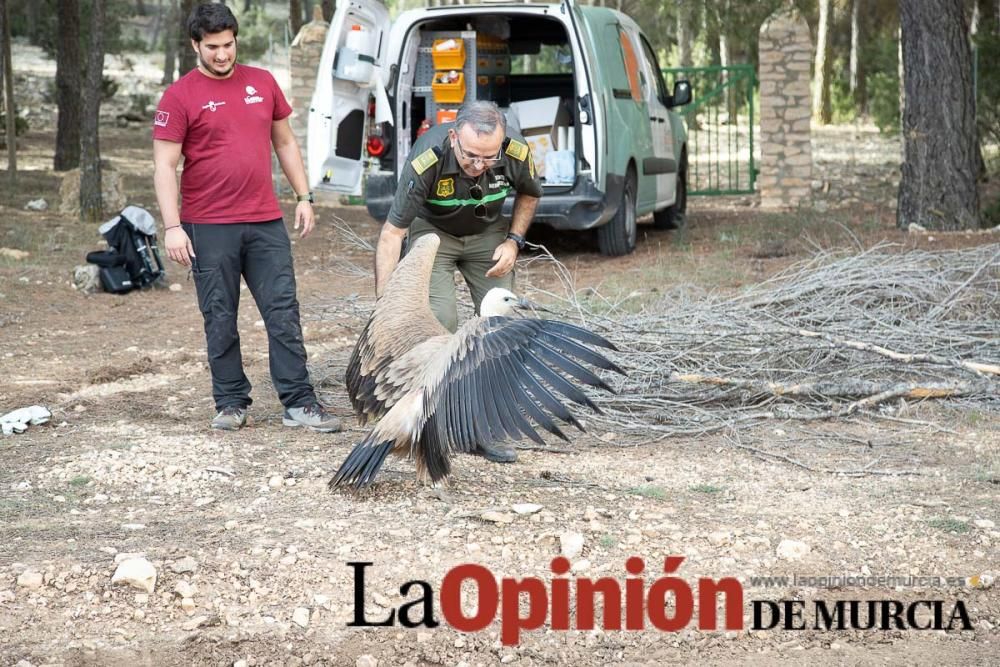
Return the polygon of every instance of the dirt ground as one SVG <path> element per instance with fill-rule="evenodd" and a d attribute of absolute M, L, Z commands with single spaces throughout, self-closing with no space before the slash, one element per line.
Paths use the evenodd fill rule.
<path fill-rule="evenodd" d="M 359 497 L 326 490 L 329 475 L 364 432 L 351 415 L 340 377 L 372 295 L 369 255 L 345 242 L 333 223 L 338 217 L 370 241 L 378 229 L 362 208 L 320 204 L 318 231 L 294 247 L 308 351 L 325 399 L 345 421 L 344 432 L 326 435 L 284 428 L 267 376 L 266 337 L 250 298 L 240 312 L 244 359 L 254 390 L 253 425 L 237 433 L 214 432 L 202 327 L 191 280 L 170 266 L 171 289 L 121 295 L 82 294 L 72 288 L 72 270 L 99 241 L 96 231 L 57 212 L 59 179 L 50 171 L 52 132 L 34 131 L 20 145 L 21 181 L 1 200 L 0 247 L 28 251 L 23 259 L 0 255 L 0 413 L 37 403 L 52 410 L 53 421 L 0 441 L 0 664 L 41 665 L 477 665 L 482 664 L 657 665 L 675 662 L 714 664 L 997 664 L 1000 660 L 998 572 L 1000 443 L 997 415 L 930 405 L 914 408 L 912 425 L 871 419 L 824 425 L 844 439 L 784 446 L 800 460 L 849 460 L 877 441 L 885 455 L 920 474 L 853 476 L 810 472 L 794 465 L 761 460 L 719 438 L 677 438 L 640 446 L 601 432 L 578 436 L 564 453 L 522 449 L 518 464 L 500 465 L 460 455 L 450 485 L 439 489 L 419 485 L 408 462 L 389 461 L 375 490 Z M 367 618 L 378 619 L 418 594 L 400 595 L 402 583 L 423 579 L 437 592 L 446 572 L 460 563 L 481 563 L 498 577 L 553 579 L 548 563 L 569 548 L 575 577 L 626 579 L 626 558 L 645 558 L 648 586 L 668 553 L 686 557 L 678 574 L 693 585 L 699 577 L 736 577 L 744 586 L 744 621 L 750 625 L 752 600 L 804 600 L 811 629 L 814 600 L 942 600 L 946 618 L 961 599 L 973 630 L 785 630 L 661 631 L 554 631 L 550 625 L 522 633 L 519 646 L 502 645 L 498 620 L 481 632 L 463 633 L 450 628 L 348 627 L 355 613 L 352 562 L 367 561 Z M 885 238 L 906 247 L 951 247 L 997 242 L 996 234 L 906 235 L 893 229 L 891 145 L 884 163 L 864 166 L 865 194 L 844 204 L 837 187 L 849 187 L 843 161 L 821 146 L 844 146 L 841 130 L 830 130 L 818 151 L 821 167 L 816 191 L 826 213 L 764 214 L 748 200 L 692 200 L 689 230 L 665 234 L 643 226 L 637 251 L 627 258 L 600 258 L 589 235 L 533 234 L 565 263 L 580 288 L 645 295 L 683 282 L 727 291 L 762 279 L 819 246 L 836 247 L 855 235 L 866 245 Z M 109 127 L 102 135 L 103 150 L 124 174 L 130 201 L 154 210 L 147 129 Z M 945 576 L 979 579 L 953 585 L 753 585 L 751 576 Z M 124 554 L 142 554 L 157 571 L 152 594 L 111 581 Z M 550 267 L 526 266 L 521 278 L 527 286 L 555 286 Z M 46 212 L 27 211 L 24 204 L 41 196 L 51 204 Z M 851 143 L 876 141 L 869 132 Z"/>

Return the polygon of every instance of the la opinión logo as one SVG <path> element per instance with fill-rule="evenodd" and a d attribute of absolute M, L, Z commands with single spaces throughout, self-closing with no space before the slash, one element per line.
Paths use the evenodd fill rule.
<path fill-rule="evenodd" d="M 734 576 L 720 579 L 699 578 L 694 587 L 675 574 L 686 559 L 682 556 L 665 556 L 661 575 L 647 583 L 644 559 L 634 556 L 626 559 L 624 582 L 607 576 L 597 579 L 564 577 L 571 571 L 569 559 L 560 556 L 551 560 L 550 569 L 555 576 L 547 583 L 539 577 L 497 578 L 486 566 L 464 563 L 448 571 L 440 582 L 437 605 L 444 622 L 460 632 L 480 632 L 489 626 L 499 617 L 501 642 L 506 645 L 518 645 L 522 633 L 548 625 L 552 630 L 609 630 L 678 632 L 695 622 L 698 630 L 713 631 L 720 629 L 717 605 L 722 599 L 722 629 L 738 631 L 744 629 L 744 593 L 742 584 Z M 839 600 L 830 604 L 822 600 L 812 601 L 812 623 L 809 623 L 807 602 L 800 600 L 752 600 L 752 629 L 819 630 L 870 629 L 953 630 L 957 621 L 961 630 L 973 629 L 962 600 L 954 601 L 945 624 L 945 602 L 940 600 L 920 600 L 907 604 L 894 600 Z M 382 619 L 370 619 L 365 615 L 366 571 L 374 562 L 347 562 L 354 571 L 354 615 L 350 627 L 394 626 L 435 628 L 441 624 L 436 613 L 434 588 L 424 580 L 409 580 L 399 587 L 400 596 L 406 601 Z M 462 603 L 463 590 L 475 590 L 475 609 L 467 612 Z"/>

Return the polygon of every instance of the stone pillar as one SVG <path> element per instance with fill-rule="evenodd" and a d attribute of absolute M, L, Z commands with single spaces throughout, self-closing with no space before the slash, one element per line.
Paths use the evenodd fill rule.
<path fill-rule="evenodd" d="M 306 157 L 306 147 L 309 107 L 315 86 L 319 64 L 329 25 L 323 18 L 321 5 L 318 3 L 313 6 L 313 20 L 302 26 L 289 48 L 290 66 L 290 103 L 293 109 L 290 119 L 290 123 L 305 161 Z"/>
<path fill-rule="evenodd" d="M 813 50 L 808 24 L 790 3 L 769 17 L 762 25 L 759 32 L 760 132 L 761 160 L 758 181 L 762 208 L 783 209 L 811 205 L 811 181 L 812 177 L 810 73 Z"/>

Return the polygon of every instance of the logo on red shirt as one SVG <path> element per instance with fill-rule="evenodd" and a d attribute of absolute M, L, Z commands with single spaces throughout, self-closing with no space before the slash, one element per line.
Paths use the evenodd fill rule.
<path fill-rule="evenodd" d="M 207 104 L 202 106 L 202 109 L 209 109 L 213 112 L 215 112 L 219 106 L 226 105 L 225 101 L 216 102 L 211 100 Z"/>
<path fill-rule="evenodd" d="M 155 114 L 154 120 L 154 124 L 157 126 L 166 127 L 168 123 L 170 114 L 167 111 L 157 110 Z"/>
<path fill-rule="evenodd" d="M 263 97 L 257 94 L 257 90 L 252 86 L 247 85 L 245 88 L 247 95 L 244 99 L 246 105 L 261 103 L 264 101 Z"/>

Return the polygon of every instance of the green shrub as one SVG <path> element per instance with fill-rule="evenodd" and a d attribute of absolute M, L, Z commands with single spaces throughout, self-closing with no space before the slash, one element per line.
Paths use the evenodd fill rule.
<path fill-rule="evenodd" d="M 869 109 L 872 119 L 881 132 L 889 134 L 898 134 L 900 127 L 900 97 L 898 76 L 894 73 L 876 72 L 868 78 Z"/>

